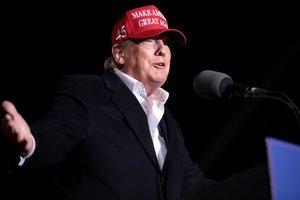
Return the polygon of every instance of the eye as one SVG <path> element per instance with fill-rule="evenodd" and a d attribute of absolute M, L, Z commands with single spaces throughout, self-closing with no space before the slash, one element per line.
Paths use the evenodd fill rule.
<path fill-rule="evenodd" d="M 144 43 L 155 44 L 155 40 L 153 39 L 147 39 L 143 41 Z"/>

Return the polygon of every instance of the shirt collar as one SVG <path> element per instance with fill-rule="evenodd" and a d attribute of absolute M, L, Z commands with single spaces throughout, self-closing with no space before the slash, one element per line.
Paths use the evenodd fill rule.
<path fill-rule="evenodd" d="M 139 81 L 128 75 L 120 71 L 119 69 L 115 68 L 114 69 L 115 72 L 125 84 L 135 95 L 137 94 L 141 96 L 146 99 L 148 98 L 146 92 L 144 85 Z M 165 90 L 163 88 L 159 88 L 154 94 L 152 98 L 154 100 L 158 101 L 164 105 L 169 97 L 169 93 Z"/>

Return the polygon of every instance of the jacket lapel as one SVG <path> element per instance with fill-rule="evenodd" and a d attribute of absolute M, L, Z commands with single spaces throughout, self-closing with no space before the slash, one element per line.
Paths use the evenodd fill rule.
<path fill-rule="evenodd" d="M 177 151 L 177 145 L 178 145 L 177 141 L 181 141 L 182 140 L 175 137 L 178 137 L 178 131 L 177 125 L 173 120 L 173 118 L 170 113 L 167 106 L 165 106 L 165 112 L 163 118 L 162 117 L 163 122 L 162 126 L 164 129 L 165 138 L 167 146 L 167 154 L 165 158 L 163 170 L 163 173 L 166 173 L 166 171 L 170 165 L 175 159 L 176 161 Z"/>
<path fill-rule="evenodd" d="M 124 118 L 128 123 L 130 127 L 133 131 L 137 139 L 143 148 L 145 152 L 156 168 L 160 171 L 159 165 L 156 157 L 155 152 L 150 134 L 149 128 L 146 115 L 136 98 L 132 93 L 116 74 L 114 73 L 112 69 L 110 69 L 103 73 L 103 79 L 107 87 L 115 93 L 111 98 L 124 116 Z M 134 112 L 131 111 L 134 110 Z"/>

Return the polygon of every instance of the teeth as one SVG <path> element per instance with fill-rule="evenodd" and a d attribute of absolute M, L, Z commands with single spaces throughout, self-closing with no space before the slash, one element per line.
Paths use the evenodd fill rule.
<path fill-rule="evenodd" d="M 155 65 L 159 67 L 161 67 L 165 65 L 162 63 L 156 63 Z"/>

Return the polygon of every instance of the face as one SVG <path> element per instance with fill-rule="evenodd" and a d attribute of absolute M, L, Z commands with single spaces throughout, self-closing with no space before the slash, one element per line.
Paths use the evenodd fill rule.
<path fill-rule="evenodd" d="M 146 89 L 148 96 L 152 94 L 153 92 L 164 84 L 167 78 L 170 69 L 171 53 L 169 46 L 169 42 L 170 38 L 166 35 L 158 36 L 144 40 L 128 40 L 126 46 L 121 50 L 124 61 L 120 69 L 120 70 L 134 78 L 143 83 Z"/>

